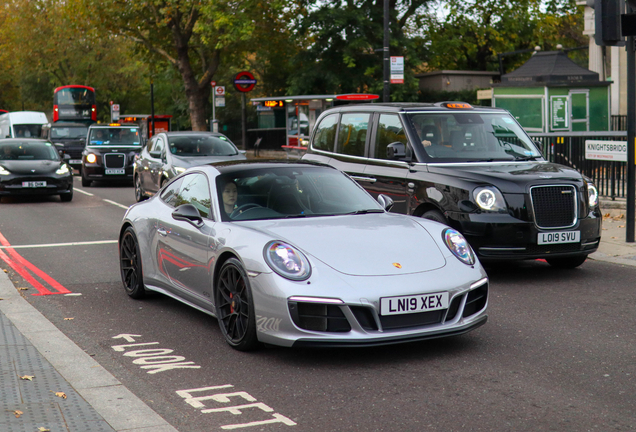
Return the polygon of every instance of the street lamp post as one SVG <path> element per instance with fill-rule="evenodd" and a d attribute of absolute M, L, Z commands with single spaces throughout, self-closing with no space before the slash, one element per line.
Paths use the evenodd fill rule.
<path fill-rule="evenodd" d="M 383 60 L 383 102 L 390 102 L 390 85 L 389 87 L 390 79 L 390 68 L 389 45 L 389 20 L 390 16 L 389 7 L 389 0 L 384 0 L 384 37 Z"/>

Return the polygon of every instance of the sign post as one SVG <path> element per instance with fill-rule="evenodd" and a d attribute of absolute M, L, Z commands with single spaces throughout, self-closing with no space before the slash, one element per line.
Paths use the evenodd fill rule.
<path fill-rule="evenodd" d="M 115 123 L 115 122 L 119 121 L 120 117 L 120 105 L 118 104 L 113 104 L 115 103 L 111 104 L 111 123 Z"/>
<path fill-rule="evenodd" d="M 391 56 L 390 67 L 390 84 L 404 84 L 404 56 Z"/>
<path fill-rule="evenodd" d="M 235 77 L 234 82 L 234 86 L 236 90 L 242 93 L 242 104 L 241 102 L 242 110 L 242 149 L 247 151 L 246 132 L 246 98 L 245 94 L 250 91 L 253 90 L 257 82 L 257 81 L 252 73 L 248 71 L 243 71 L 238 73 Z"/>

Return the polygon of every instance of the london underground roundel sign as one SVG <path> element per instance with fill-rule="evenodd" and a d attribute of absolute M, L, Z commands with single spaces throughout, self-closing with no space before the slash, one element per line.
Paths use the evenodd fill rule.
<path fill-rule="evenodd" d="M 256 85 L 257 81 L 252 73 L 248 71 L 243 71 L 238 73 L 235 77 L 234 82 L 235 89 L 241 92 L 248 92 L 254 89 L 255 85 Z"/>

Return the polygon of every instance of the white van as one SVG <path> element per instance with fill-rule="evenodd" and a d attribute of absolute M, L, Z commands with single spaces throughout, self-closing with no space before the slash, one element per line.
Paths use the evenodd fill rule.
<path fill-rule="evenodd" d="M 14 138 L 21 137 L 40 138 L 42 135 L 42 127 L 48 123 L 47 117 L 43 112 L 23 111 L 19 111 L 17 112 L 12 112 L 0 115 L 0 138 Z"/>

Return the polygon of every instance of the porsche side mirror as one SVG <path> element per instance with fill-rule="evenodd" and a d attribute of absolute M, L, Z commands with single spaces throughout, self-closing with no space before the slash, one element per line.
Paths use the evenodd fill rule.
<path fill-rule="evenodd" d="M 188 222 L 198 228 L 203 227 L 203 219 L 200 214 L 198 210 L 194 205 L 190 204 L 183 204 L 178 207 L 175 210 L 172 214 L 173 219 Z"/>
<path fill-rule="evenodd" d="M 161 158 L 161 151 L 155 152 L 156 151 L 152 151 L 148 153 L 150 154 L 149 155 L 154 158 L 157 159 Z"/>
<path fill-rule="evenodd" d="M 388 196 L 383 194 L 379 194 L 377 198 L 378 203 L 388 212 L 393 207 L 394 203 L 394 201 Z"/>

